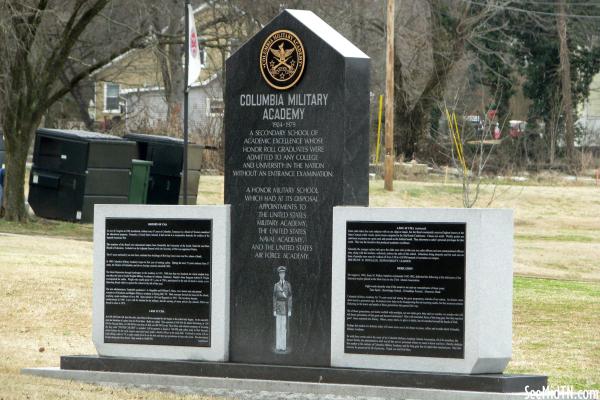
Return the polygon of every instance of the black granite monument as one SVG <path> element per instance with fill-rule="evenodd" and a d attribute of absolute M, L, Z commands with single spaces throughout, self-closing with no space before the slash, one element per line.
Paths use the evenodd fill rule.
<path fill-rule="evenodd" d="M 231 323 L 230 360 L 236 362 L 318 366 L 330 366 L 331 258 L 332 208 L 337 205 L 368 205 L 369 93 L 370 60 L 367 56 L 313 13 L 308 11 L 285 10 L 229 58 L 226 65 L 225 114 L 225 203 L 231 205 Z"/>

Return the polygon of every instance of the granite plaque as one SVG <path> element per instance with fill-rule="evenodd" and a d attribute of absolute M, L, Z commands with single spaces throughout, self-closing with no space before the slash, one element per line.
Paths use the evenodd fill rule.
<path fill-rule="evenodd" d="M 311 11 L 285 10 L 231 56 L 226 62 L 225 120 L 225 203 L 232 206 L 232 251 L 231 360 L 238 362 L 325 366 L 330 364 L 331 243 L 333 207 L 337 205 L 368 205 L 369 58 Z"/>
<path fill-rule="evenodd" d="M 346 233 L 346 292 L 345 353 L 460 358 L 464 357 L 464 282 L 465 260 L 465 223 L 456 223 L 347 222 Z"/>
<path fill-rule="evenodd" d="M 229 210 L 227 206 L 216 207 L 125 205 L 98 205 L 95 209 L 94 242 L 94 270 L 93 339 L 100 355 L 174 359 L 192 359 L 222 361 L 227 359 L 229 302 L 228 277 Z"/>
<path fill-rule="evenodd" d="M 512 280 L 513 222 L 511 210 L 484 209 L 420 209 L 336 207 L 334 211 L 332 298 L 332 366 L 431 372 L 466 373 L 502 373 L 510 359 L 512 342 Z"/>
<path fill-rule="evenodd" d="M 212 219 L 120 218 L 106 218 L 105 250 L 104 337 L 106 343 L 118 343 L 210 347 L 210 304 Z"/>

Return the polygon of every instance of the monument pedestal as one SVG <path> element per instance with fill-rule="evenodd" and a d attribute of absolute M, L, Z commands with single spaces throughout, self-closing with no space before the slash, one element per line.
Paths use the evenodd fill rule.
<path fill-rule="evenodd" d="M 530 390 L 538 390 L 547 385 L 547 377 L 534 375 L 482 374 L 459 374 L 374 370 L 351 368 L 305 367 L 221 362 L 157 360 L 91 356 L 61 356 L 60 370 L 65 372 L 70 371 L 104 372 L 180 376 L 270 381 L 322 384 L 380 387 L 411 388 L 494 393 L 511 393 L 524 392 L 526 387 Z"/>

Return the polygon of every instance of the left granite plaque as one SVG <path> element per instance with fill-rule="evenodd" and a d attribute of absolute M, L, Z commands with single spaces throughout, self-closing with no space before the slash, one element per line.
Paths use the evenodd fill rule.
<path fill-rule="evenodd" d="M 229 315 L 229 206 L 182 206 L 98 205 L 95 209 L 94 240 L 93 339 L 99 355 L 163 359 L 224 361 L 228 359 Z"/>

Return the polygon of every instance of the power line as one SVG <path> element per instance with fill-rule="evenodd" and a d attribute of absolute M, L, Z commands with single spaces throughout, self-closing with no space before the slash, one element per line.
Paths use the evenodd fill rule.
<path fill-rule="evenodd" d="M 556 5 L 556 0 L 522 0 L 520 1 L 526 5 Z M 600 1 L 596 0 L 594 3 L 594 1 L 580 2 L 569 2 L 568 5 L 571 6 L 594 6 L 592 5 L 600 6 Z"/>
<path fill-rule="evenodd" d="M 555 17 L 561 15 L 558 13 L 548 12 L 533 10 L 529 10 L 521 8 L 505 5 L 501 5 L 485 3 L 481 3 L 476 1 L 470 0 L 461 0 L 461 1 L 472 4 L 477 5 L 484 7 L 492 7 L 498 9 L 517 12 L 524 13 L 532 15 L 541 15 Z M 568 18 L 598 19 L 600 19 L 600 15 L 591 15 L 569 14 L 563 14 Z M 590 5 L 588 2 L 586 5 Z"/>

